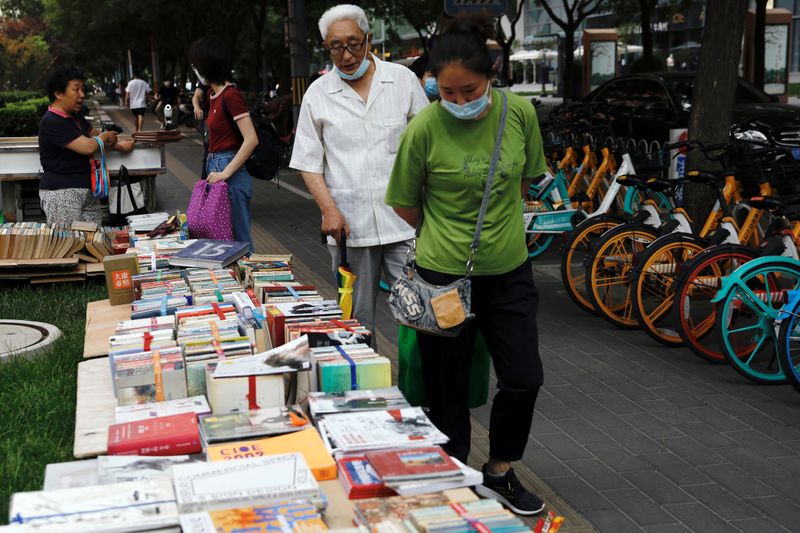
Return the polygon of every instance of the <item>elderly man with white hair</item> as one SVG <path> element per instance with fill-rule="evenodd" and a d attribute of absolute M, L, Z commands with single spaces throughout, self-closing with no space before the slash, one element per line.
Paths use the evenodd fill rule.
<path fill-rule="evenodd" d="M 302 102 L 290 166 L 300 172 L 322 215 L 321 231 L 327 235 L 334 272 L 338 266 L 340 234 L 344 231 L 351 268 L 358 278 L 353 293 L 354 317 L 374 333 L 375 309 L 382 269 L 389 284 L 400 276 L 413 229 L 383 202 L 400 137 L 407 124 L 429 101 L 412 71 L 402 66 L 382 61 L 370 53 L 372 35 L 365 12 L 359 6 L 344 4 L 329 8 L 319 20 L 320 33 L 335 68 L 310 85 Z"/>

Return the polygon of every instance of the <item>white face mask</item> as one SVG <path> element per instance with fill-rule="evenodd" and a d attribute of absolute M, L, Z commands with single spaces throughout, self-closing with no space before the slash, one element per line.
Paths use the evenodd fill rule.
<path fill-rule="evenodd" d="M 488 82 L 486 92 L 480 97 L 476 99 L 460 105 L 448 101 L 444 99 L 440 100 L 442 106 L 455 117 L 464 120 L 471 120 L 476 118 L 485 111 L 489 104 L 489 92 L 491 88 L 491 81 Z"/>

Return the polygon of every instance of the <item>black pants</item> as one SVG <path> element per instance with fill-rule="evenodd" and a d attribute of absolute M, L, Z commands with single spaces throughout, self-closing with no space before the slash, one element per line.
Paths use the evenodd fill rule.
<path fill-rule="evenodd" d="M 472 311 L 477 317 L 466 326 L 458 337 L 452 338 L 418 334 L 423 375 L 429 398 L 431 421 L 451 439 L 444 447 L 449 454 L 466 463 L 469 452 L 471 428 L 468 402 L 471 355 L 478 327 L 486 340 L 498 380 L 498 392 L 493 400 L 490 422 L 490 457 L 498 460 L 513 461 L 521 459 L 528 440 L 536 398 L 543 381 L 543 371 L 538 349 L 538 336 L 536 320 L 538 293 L 533 280 L 530 263 L 526 261 L 523 265 L 504 275 L 472 276 Z M 441 273 L 417 267 L 423 278 L 430 283 L 442 285 L 452 282 L 460 276 Z"/>

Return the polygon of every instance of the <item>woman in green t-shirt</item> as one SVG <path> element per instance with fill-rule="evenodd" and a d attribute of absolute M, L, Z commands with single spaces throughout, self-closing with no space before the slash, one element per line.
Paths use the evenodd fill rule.
<path fill-rule="evenodd" d="M 532 179 L 545 173 L 545 159 L 534 107 L 513 94 L 508 94 L 508 110 L 500 157 L 472 274 L 472 311 L 476 316 L 455 339 L 418 333 L 423 377 L 429 396 L 431 420 L 451 439 L 444 449 L 465 463 L 470 449 L 469 375 L 472 349 L 478 329 L 485 337 L 498 378 L 498 392 L 493 401 L 490 423 L 490 460 L 483 468 L 484 480 L 477 492 L 498 499 L 518 514 L 529 515 L 543 511 L 544 503 L 521 485 L 510 464 L 522 458 L 529 435 L 535 403 L 544 376 L 539 355 L 536 318 L 538 296 L 528 259 L 522 220 L 521 195 Z M 493 63 L 486 41 L 492 34 L 492 21 L 480 14 L 450 20 L 450 27 L 437 39 L 430 53 L 430 67 L 438 84 L 441 100 L 425 108 L 409 124 L 401 140 L 385 200 L 406 222 L 416 227 L 422 211 L 424 221 L 416 246 L 417 271 L 427 281 L 441 286 L 463 277 L 501 117 L 502 97 L 498 90 L 492 89 Z"/>

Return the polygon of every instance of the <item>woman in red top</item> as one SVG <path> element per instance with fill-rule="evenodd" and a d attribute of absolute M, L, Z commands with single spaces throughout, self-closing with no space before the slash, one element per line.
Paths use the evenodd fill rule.
<path fill-rule="evenodd" d="M 190 49 L 190 59 L 203 84 L 209 84 L 209 110 L 207 120 L 208 136 L 207 181 L 211 184 L 226 180 L 231 201 L 232 221 L 235 241 L 250 242 L 250 252 L 254 251 L 250 228 L 250 200 L 252 196 L 252 178 L 244 166 L 258 144 L 258 139 L 242 93 L 230 80 L 230 57 L 222 39 L 214 35 L 197 40 Z"/>

